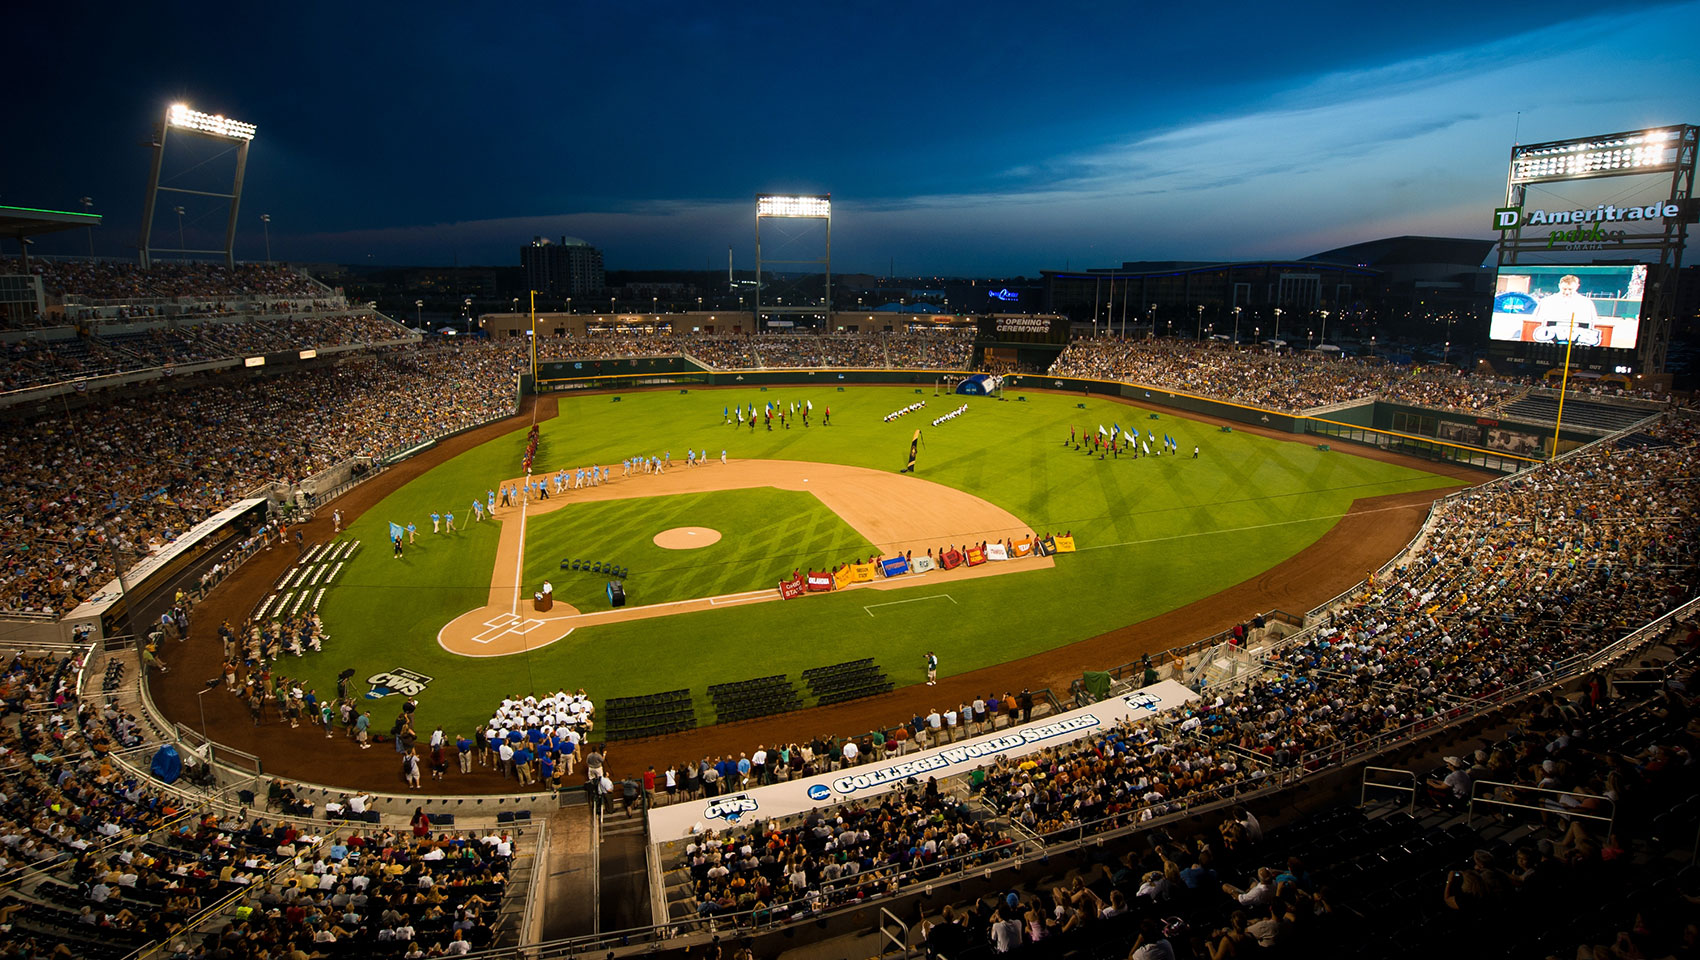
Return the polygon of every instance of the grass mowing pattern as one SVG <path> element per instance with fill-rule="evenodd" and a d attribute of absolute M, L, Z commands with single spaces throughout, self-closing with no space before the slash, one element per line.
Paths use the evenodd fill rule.
<path fill-rule="evenodd" d="M 1315 542 L 1360 498 L 1450 485 L 1447 478 L 1337 452 L 1320 452 L 1307 437 L 1284 441 L 1219 430 L 1160 411 L 1158 421 L 1127 405 L 1071 396 L 1033 395 L 1025 402 L 967 398 L 969 413 L 935 429 L 929 420 L 965 401 L 902 387 L 856 387 L 839 394 L 830 382 L 818 387 L 674 392 L 562 398 L 559 419 L 544 422 L 537 469 L 540 473 L 669 452 L 677 463 L 687 447 L 730 456 L 831 462 L 897 470 L 915 427 L 924 430 L 919 476 L 974 493 L 1025 519 L 1036 533 L 1073 531 L 1083 552 L 1057 558 L 1057 568 L 898 591 L 856 591 L 583 629 L 527 655 L 479 661 L 446 653 L 435 642 L 439 627 L 487 596 L 496 538 L 495 521 L 467 527 L 465 508 L 497 480 L 516 471 L 524 444 L 524 428 L 458 457 L 395 493 L 350 528 L 366 545 L 324 600 L 323 614 L 332 637 L 324 654 L 279 665 L 324 692 L 345 666 L 360 678 L 401 665 L 437 678 L 422 697 L 421 722 L 458 728 L 484 718 L 503 694 L 581 685 L 598 699 L 688 686 L 703 704 L 707 685 L 871 656 L 900 685 L 921 681 L 924 651 L 937 650 L 944 675 L 1023 657 L 1163 613 L 1256 576 Z M 1183 456 L 1103 461 L 1063 445 L 1070 432 L 1095 433 L 1100 423 L 1176 437 Z M 770 431 L 723 424 L 721 406 L 809 400 L 816 404 L 812 427 Z M 464 531 L 454 537 L 424 535 L 402 561 L 390 558 L 385 524 L 413 520 L 429 531 L 429 511 L 453 505 Z M 743 559 L 794 567 L 788 544 Z M 583 551 L 528 548 L 528 555 L 548 565 Z M 888 424 L 881 417 L 918 399 L 928 407 Z M 866 554 L 863 548 L 817 558 L 822 564 Z M 656 525 L 621 553 L 648 545 Z M 954 530 L 915 531 L 948 540 Z M 676 561 L 689 564 L 700 551 L 682 551 Z"/>
<path fill-rule="evenodd" d="M 779 580 L 826 557 L 868 557 L 875 547 L 809 493 L 763 488 L 627 500 L 578 503 L 528 520 L 524 583 L 535 584 L 547 579 L 554 584 L 556 597 L 585 611 L 605 609 L 607 575 L 559 569 L 561 558 L 579 558 L 631 568 L 625 584 L 630 605 L 662 603 L 774 587 Z M 689 525 L 719 530 L 723 538 L 710 546 L 685 550 L 661 548 L 652 541 L 655 533 Z"/>

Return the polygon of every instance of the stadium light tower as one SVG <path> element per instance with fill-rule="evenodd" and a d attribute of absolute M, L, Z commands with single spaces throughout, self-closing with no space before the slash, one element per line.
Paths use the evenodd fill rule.
<path fill-rule="evenodd" d="M 825 249 L 823 257 L 812 259 L 767 259 L 766 263 L 789 264 L 820 264 L 824 266 L 824 290 L 826 323 L 830 327 L 832 314 L 831 269 L 831 194 L 821 195 L 761 195 L 757 197 L 756 230 L 756 260 L 754 326 L 760 332 L 763 314 L 810 314 L 817 311 L 807 303 L 807 297 L 798 297 L 799 303 L 785 307 L 781 301 L 765 308 L 762 301 L 763 284 L 762 224 L 765 219 L 820 220 L 825 223 Z"/>
<path fill-rule="evenodd" d="M 181 102 L 168 107 L 151 143 L 152 161 L 144 208 L 139 249 L 141 266 L 150 267 L 154 252 L 182 254 L 223 254 L 227 266 L 234 266 L 233 249 L 237 219 L 249 147 L 255 135 L 256 126 L 217 115 L 202 113 Z M 199 250 L 154 248 L 151 243 L 153 222 L 161 191 L 229 201 L 224 247 L 220 250 Z M 227 193 L 160 185 L 168 135 L 173 131 L 223 144 L 235 150 L 235 169 L 232 184 Z"/>

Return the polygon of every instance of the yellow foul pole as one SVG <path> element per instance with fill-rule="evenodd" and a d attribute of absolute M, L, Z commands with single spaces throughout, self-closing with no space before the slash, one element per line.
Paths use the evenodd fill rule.
<path fill-rule="evenodd" d="M 1564 369 L 1561 380 L 1561 389 L 1552 448 L 1549 454 L 1549 461 L 1558 455 L 1559 434 L 1562 424 L 1563 411 L 1570 367 L 1570 359 L 1574 338 L 1575 312 L 1571 313 L 1569 325 L 1569 331 L 1567 335 Z"/>

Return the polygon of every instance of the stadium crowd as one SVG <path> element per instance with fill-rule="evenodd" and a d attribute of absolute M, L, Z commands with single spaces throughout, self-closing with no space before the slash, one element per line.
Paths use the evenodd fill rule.
<path fill-rule="evenodd" d="M 0 482 L 0 610 L 63 614 L 111 580 L 119 556 L 130 564 L 267 481 L 296 482 L 351 456 L 380 457 L 512 413 L 515 376 L 522 366 L 518 350 L 489 344 L 452 343 L 355 353 L 343 360 L 288 375 L 246 379 L 239 376 L 163 381 L 163 389 L 117 397 L 96 394 L 74 407 L 67 402 L 38 409 L 33 417 L 0 422 L 0 448 L 11 467 Z"/>
<path fill-rule="evenodd" d="M 876 802 L 848 804 L 824 815 L 814 814 L 789 827 L 764 822 L 720 835 L 706 834 L 684 847 L 685 864 L 694 888 L 684 907 L 704 918 L 724 913 L 759 911 L 788 902 L 808 900 L 820 907 L 864 900 L 896 892 L 899 873 L 926 878 L 937 873 L 934 865 L 951 860 L 956 870 L 975 865 L 981 853 L 1014 840 L 975 817 L 969 806 L 958 798 L 940 793 L 936 779 L 921 788 L 886 794 Z"/>
<path fill-rule="evenodd" d="M 1118 380 L 1293 413 L 1338 403 L 1379 399 L 1441 409 L 1477 412 L 1492 409 L 1526 392 L 1530 385 L 1460 373 L 1447 366 L 1424 367 L 1383 364 L 1319 353 L 1288 353 L 1242 350 L 1171 339 L 1141 340 L 1097 338 L 1073 340 L 1048 370 L 1051 375 Z"/>
<path fill-rule="evenodd" d="M 1700 431 L 1688 420 L 1669 421 L 1639 440 L 1590 449 L 1528 474 L 1478 488 L 1441 503 L 1427 533 L 1401 566 L 1367 583 L 1333 610 L 1319 630 L 1265 653 L 1269 668 L 1247 684 L 1211 690 L 1181 709 L 1014 760 L 1001 759 L 968 775 L 966 788 L 1027 832 L 1067 839 L 1233 797 L 1338 763 L 1351 755 L 1443 723 L 1472 704 L 1491 703 L 1550 684 L 1563 660 L 1600 650 L 1695 594 L 1700 585 L 1691 530 L 1700 511 L 1700 495 L 1689 480 L 1700 467 Z M 1621 780 L 1593 764 L 1557 765 L 1552 754 L 1568 744 L 1561 732 L 1546 749 L 1476 757 L 1497 776 L 1523 777 L 1531 785 L 1613 795 Z M 741 756 L 725 789 L 746 788 L 775 778 Z M 893 741 L 881 731 L 877 745 L 864 738 L 858 753 L 880 758 Z M 709 797 L 728 769 L 724 762 L 700 778 Z M 1436 781 L 1436 788 L 1468 790 L 1466 776 L 1486 777 L 1485 771 Z M 1016 827 L 987 826 L 995 837 L 1016 838 Z M 697 900 L 723 903 L 719 888 L 706 888 Z M 672 793 L 678 774 L 669 769 L 665 783 Z M 699 778 L 691 777 L 685 793 L 696 793 Z"/>
<path fill-rule="evenodd" d="M 114 766 L 112 752 L 142 744 L 137 721 L 111 702 L 99 707 L 80 697 L 76 686 L 84 654 L 12 655 L 0 675 L 0 875 L 10 883 L 0 902 L 5 957 L 121 957 L 147 944 L 187 934 L 192 920 L 213 904 L 246 890 L 249 902 L 230 925 L 206 934 L 198 948 L 183 939 L 175 949 L 234 957 L 257 957 L 298 950 L 366 955 L 377 952 L 426 956 L 459 955 L 490 944 L 513 853 L 513 840 L 505 834 L 436 833 L 421 812 L 409 832 L 297 826 L 286 820 L 222 816 L 155 789 Z"/>
<path fill-rule="evenodd" d="M 593 333 L 587 336 L 539 337 L 539 360 L 573 360 L 613 357 L 637 357 L 689 355 L 715 369 L 861 367 L 965 370 L 972 360 L 973 330 L 962 332 L 947 330 L 926 333 L 856 334 L 687 334 Z"/>
<path fill-rule="evenodd" d="M 281 264 L 239 264 L 233 267 L 213 263 L 191 262 L 158 262 L 145 269 L 130 261 L 31 258 L 28 273 L 40 277 L 45 291 L 54 296 L 77 296 L 89 301 L 162 298 L 212 301 L 259 297 L 310 300 L 323 296 L 326 289 L 289 266 Z M 17 259 L 0 260 L 0 274 L 21 273 Z"/>
<path fill-rule="evenodd" d="M 0 372 L 0 392 L 75 379 L 251 355 L 403 340 L 412 336 L 405 328 L 374 315 L 331 312 L 325 315 L 315 315 L 193 321 L 117 335 L 80 335 L 57 339 L 33 338 L 16 341 L 7 347 L 5 367 Z"/>

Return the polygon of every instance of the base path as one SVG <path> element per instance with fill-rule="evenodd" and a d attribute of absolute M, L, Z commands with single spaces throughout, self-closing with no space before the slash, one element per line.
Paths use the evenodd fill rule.
<path fill-rule="evenodd" d="M 540 584 L 523 587 L 525 521 L 581 503 L 767 487 L 811 493 L 887 557 L 982 542 L 1025 538 L 1035 533 L 1014 515 L 974 495 L 913 476 L 853 466 L 780 460 L 746 460 L 695 467 L 674 467 L 665 473 L 618 477 L 602 485 L 564 491 L 549 498 L 499 510 L 501 531 L 486 605 L 460 615 L 439 630 L 438 643 L 447 651 L 467 656 L 488 657 L 522 653 L 548 645 L 581 627 L 710 610 L 724 606 L 781 599 L 776 586 L 746 593 L 584 613 L 557 600 L 550 611 L 535 611 L 532 596 Z M 1050 557 L 1031 557 L 863 583 L 850 588 L 886 589 L 943 583 L 972 578 L 1053 568 Z M 523 477 L 503 484 L 525 485 Z"/>

